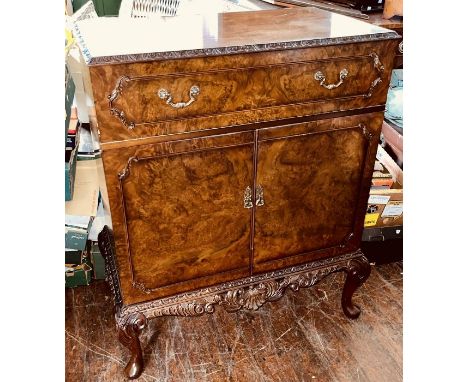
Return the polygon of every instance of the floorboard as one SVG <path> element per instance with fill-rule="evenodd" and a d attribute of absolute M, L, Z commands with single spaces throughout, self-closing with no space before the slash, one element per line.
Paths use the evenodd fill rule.
<path fill-rule="evenodd" d="M 219 308 L 213 314 L 194 318 L 168 317 L 151 320 L 141 337 L 146 367 L 138 381 L 177 382 L 212 382 L 216 381 L 243 382 L 296 382 L 336 381 L 349 382 L 402 381 L 402 295 L 403 289 L 402 262 L 373 266 L 369 280 L 355 293 L 355 302 L 362 307 L 362 315 L 356 320 L 349 320 L 343 315 L 340 305 L 340 294 L 344 279 L 344 273 L 333 274 L 314 287 L 288 293 L 277 302 L 266 304 L 256 312 L 245 311 L 230 314 Z M 65 327 L 66 381 L 103 382 L 126 381 L 122 372 L 129 354 L 116 338 L 111 294 L 106 282 L 98 281 L 87 287 L 79 287 L 65 290 L 66 318 Z"/>

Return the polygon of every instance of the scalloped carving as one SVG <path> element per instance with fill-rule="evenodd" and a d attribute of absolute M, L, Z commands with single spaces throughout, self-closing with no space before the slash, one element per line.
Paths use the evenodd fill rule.
<path fill-rule="evenodd" d="M 278 271 L 271 272 L 234 281 L 203 289 L 153 301 L 123 307 L 121 313 L 123 315 L 142 313 L 149 318 L 171 315 L 180 316 L 196 316 L 213 313 L 217 304 L 229 312 L 234 312 L 241 309 L 252 310 L 257 310 L 267 302 L 272 302 L 280 299 L 288 290 L 297 291 L 301 288 L 309 287 L 314 285 L 329 274 L 347 269 L 349 260 L 362 257 L 362 253 L 358 251 L 349 254 L 292 267 Z"/>

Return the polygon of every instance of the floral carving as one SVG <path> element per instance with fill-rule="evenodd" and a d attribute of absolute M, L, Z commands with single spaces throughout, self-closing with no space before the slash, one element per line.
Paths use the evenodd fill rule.
<path fill-rule="evenodd" d="M 128 317 L 139 317 L 140 326 L 144 326 L 140 312 L 147 319 L 162 316 L 196 316 L 213 313 L 216 305 L 222 306 L 227 312 L 234 312 L 241 309 L 252 310 L 257 310 L 267 302 L 272 302 L 280 299 L 288 290 L 297 291 L 301 288 L 311 287 L 329 274 L 339 271 L 347 270 L 351 260 L 367 262 L 361 251 L 346 254 L 280 270 L 249 277 L 194 291 L 152 301 L 123 307 L 113 248 L 112 233 L 106 225 L 99 235 L 99 246 L 105 258 L 107 278 L 113 292 L 117 308 L 116 319 L 119 326 L 126 327 Z"/>
<path fill-rule="evenodd" d="M 222 306 L 227 312 L 234 312 L 241 309 L 252 310 L 257 310 L 267 302 L 272 302 L 280 299 L 288 290 L 297 291 L 301 288 L 312 286 L 331 273 L 347 269 L 349 259 L 362 258 L 361 251 L 340 256 L 336 258 L 326 259 L 307 264 L 265 274 L 251 277 L 216 286 L 153 301 L 122 308 L 122 314 L 126 315 L 139 312 L 144 313 L 146 317 L 151 318 L 168 315 L 185 316 L 198 316 L 206 313 L 210 314 L 214 312 L 216 305 Z"/>
<path fill-rule="evenodd" d="M 368 55 L 373 59 L 374 63 L 374 67 L 380 75 L 384 72 L 384 66 L 382 65 L 378 56 L 375 52 L 372 52 Z M 367 98 L 371 97 L 376 86 L 382 82 L 382 80 L 380 76 L 377 78 L 372 82 L 370 87 L 366 96 Z"/>
<path fill-rule="evenodd" d="M 126 76 L 121 76 L 118 80 L 115 87 L 112 92 L 108 97 L 109 103 L 109 109 L 111 114 L 117 117 L 124 126 L 131 130 L 135 127 L 135 123 L 127 121 L 125 113 L 121 110 L 113 106 L 113 104 L 122 93 L 124 84 L 126 84 L 131 81 L 130 77 Z"/>

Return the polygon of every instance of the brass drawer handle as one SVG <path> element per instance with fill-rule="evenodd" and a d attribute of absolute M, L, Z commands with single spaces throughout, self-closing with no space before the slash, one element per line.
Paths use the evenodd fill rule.
<path fill-rule="evenodd" d="M 251 186 L 247 186 L 244 192 L 244 208 L 249 209 L 253 207 L 252 198 L 252 191 L 250 187 Z"/>
<path fill-rule="evenodd" d="M 262 206 L 265 204 L 264 199 L 263 193 L 263 189 L 261 185 L 258 185 L 256 188 L 256 206 Z"/>
<path fill-rule="evenodd" d="M 348 70 L 346 69 L 342 69 L 339 74 L 339 82 L 335 84 L 330 84 L 326 85 L 325 83 L 326 79 L 325 75 L 320 71 L 317 71 L 314 76 L 315 80 L 320 81 L 320 85 L 329 90 L 331 90 L 340 86 L 344 81 L 348 74 Z"/>
<path fill-rule="evenodd" d="M 170 105 L 171 107 L 179 109 L 179 108 L 183 108 L 187 107 L 193 103 L 196 99 L 200 92 L 200 88 L 195 85 L 190 88 L 189 92 L 190 100 L 186 102 L 182 102 L 174 103 L 172 101 L 172 97 L 171 93 L 167 90 L 163 88 L 161 88 L 158 92 L 158 96 L 162 99 L 166 101 L 166 104 Z"/>

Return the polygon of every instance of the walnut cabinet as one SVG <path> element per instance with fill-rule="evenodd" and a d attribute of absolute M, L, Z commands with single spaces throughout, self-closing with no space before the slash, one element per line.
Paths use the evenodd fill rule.
<path fill-rule="evenodd" d="M 352 294 L 368 277 L 371 268 L 359 249 L 363 222 L 394 54 L 398 37 L 396 33 L 349 18 L 310 8 L 233 13 L 195 17 L 190 20 L 191 36 L 169 42 L 145 37 L 176 33 L 187 20 L 175 18 L 165 20 L 164 28 L 149 20 L 136 20 L 130 27 L 125 20 L 85 20 L 76 25 L 80 46 L 88 62 L 97 119 L 93 127 L 99 133 L 111 219 L 99 236 L 100 248 L 105 257 L 108 280 L 114 293 L 119 340 L 132 352 L 125 373 L 130 378 L 138 378 L 143 368 L 142 348 L 138 337 L 149 319 L 166 315 L 195 316 L 213 312 L 218 305 L 228 310 L 257 309 L 267 302 L 278 300 L 285 292 L 311 286 L 330 273 L 344 270 L 347 274 L 342 294 L 342 308 L 348 317 L 357 318 L 361 311 L 352 301 Z M 279 19 L 285 28 L 277 29 Z M 119 39 L 125 29 L 126 40 Z"/>

